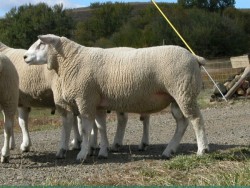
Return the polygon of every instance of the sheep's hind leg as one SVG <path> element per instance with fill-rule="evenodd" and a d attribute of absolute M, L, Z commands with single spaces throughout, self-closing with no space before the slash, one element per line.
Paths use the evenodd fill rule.
<path fill-rule="evenodd" d="M 22 145 L 21 143 L 20 149 L 22 152 L 26 152 L 30 151 L 30 148 L 32 144 L 31 145 L 31 141 L 28 129 L 28 119 L 30 111 L 30 108 L 28 107 L 18 107 L 18 117 L 19 125 L 21 129 L 23 138 Z"/>
<path fill-rule="evenodd" d="M 139 146 L 139 150 L 141 151 L 145 151 L 149 145 L 149 123 L 150 115 L 142 115 L 141 114 L 140 119 L 143 123 L 143 134 L 140 145 Z"/>
<path fill-rule="evenodd" d="M 197 101 L 192 101 L 192 102 L 188 104 L 183 103 L 179 103 L 183 106 L 180 106 L 181 109 L 185 117 L 187 117 L 191 122 L 193 126 L 193 128 L 195 132 L 198 148 L 197 155 L 202 155 L 210 150 L 209 149 L 209 148 L 207 139 L 205 131 L 204 122 L 202 115 L 198 106 Z"/>
<path fill-rule="evenodd" d="M 66 153 L 69 147 L 70 132 L 71 132 L 72 125 L 74 121 L 74 118 L 72 113 L 70 112 L 64 112 L 66 113 L 62 113 L 62 125 L 61 140 L 59 146 L 59 148 L 56 154 L 56 158 L 61 159 L 65 158 L 66 157 Z"/>
<path fill-rule="evenodd" d="M 117 127 L 115 136 L 114 141 L 111 147 L 111 151 L 118 151 L 121 146 L 122 146 L 125 132 L 126 125 L 128 120 L 128 114 L 126 113 L 116 112 L 117 116 Z"/>
<path fill-rule="evenodd" d="M 4 145 L 1 151 L 1 163 L 5 163 L 9 162 L 10 148 L 10 139 L 14 123 L 14 115 L 12 115 L 10 116 L 5 113 L 4 114 Z"/>
<path fill-rule="evenodd" d="M 10 145 L 9 148 L 10 146 L 10 150 L 14 150 L 15 148 L 15 141 L 14 132 L 14 128 L 13 126 L 11 133 L 10 141 Z"/>
<path fill-rule="evenodd" d="M 189 123 L 187 118 L 185 118 L 183 114 L 178 105 L 174 102 L 171 105 L 171 111 L 173 116 L 176 121 L 177 126 L 173 137 L 167 146 L 162 155 L 165 158 L 170 158 L 173 153 L 175 153 L 179 145 Z"/>
<path fill-rule="evenodd" d="M 209 150 L 208 142 L 207 139 L 205 131 L 203 118 L 200 116 L 201 117 L 192 118 L 194 117 L 190 118 L 190 120 L 193 125 L 193 127 L 195 131 L 197 142 L 198 148 L 197 155 L 203 155 L 203 154 L 208 152 Z"/>
<path fill-rule="evenodd" d="M 96 116 L 96 120 L 95 118 L 96 125 L 100 133 L 101 142 L 100 143 L 100 150 L 98 154 L 98 158 L 107 158 L 108 156 L 108 152 L 109 144 L 107 136 L 106 125 L 106 111 L 102 110 L 98 110 L 100 111 L 97 111 Z"/>

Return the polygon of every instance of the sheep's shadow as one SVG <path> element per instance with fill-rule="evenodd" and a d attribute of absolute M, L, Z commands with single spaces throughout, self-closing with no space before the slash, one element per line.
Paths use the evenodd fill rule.
<path fill-rule="evenodd" d="M 87 165 L 99 164 L 110 163 L 128 163 L 133 161 L 152 160 L 163 160 L 161 155 L 164 150 L 166 146 L 165 144 L 156 144 L 148 146 L 146 151 L 138 151 L 138 145 L 126 145 L 122 146 L 118 152 L 109 152 L 109 155 L 107 159 L 99 159 L 96 155 L 88 156 L 87 160 L 83 163 L 79 163 L 76 161 L 76 157 L 79 151 L 77 150 L 71 150 L 67 151 L 65 159 L 56 159 L 55 152 L 40 152 L 42 153 L 36 152 L 27 154 L 22 156 L 22 158 L 32 162 L 33 165 L 28 166 L 29 168 L 46 167 L 64 166 L 73 165 L 80 165 L 78 164 Z M 197 150 L 197 144 L 183 143 L 180 145 L 176 155 L 188 155 L 195 154 Z M 210 152 L 214 152 L 220 150 L 225 150 L 240 147 L 245 147 L 245 145 L 228 145 L 210 144 Z M 95 153 L 98 154 L 99 149 L 96 149 Z M 29 165 L 29 162 L 26 163 Z"/>

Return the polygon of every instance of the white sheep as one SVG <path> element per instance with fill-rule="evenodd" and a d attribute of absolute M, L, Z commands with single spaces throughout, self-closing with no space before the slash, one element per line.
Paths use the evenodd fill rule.
<path fill-rule="evenodd" d="M 18 73 L 20 82 L 19 87 L 19 91 L 18 116 L 19 124 L 21 128 L 23 136 L 23 140 L 20 147 L 21 151 L 25 152 L 30 150 L 31 142 L 28 129 L 28 117 L 32 106 L 33 107 L 40 107 L 51 108 L 53 112 L 55 108 L 53 97 L 52 87 L 55 83 L 53 81 L 57 75 L 52 71 L 48 71 L 46 65 L 33 67 L 27 65 L 23 59 L 23 54 L 27 51 L 23 49 L 17 49 L 11 48 L 0 42 L 0 52 L 8 57 L 13 63 Z M 73 117 L 71 113 L 63 115 L 62 118 L 63 124 L 68 123 L 73 123 Z M 74 126 L 75 139 L 81 142 L 81 138 L 79 134 L 78 127 Z M 68 144 L 63 141 L 59 144 L 61 145 Z"/>
<path fill-rule="evenodd" d="M 4 118 L 4 145 L 1 152 L 1 161 L 2 163 L 7 162 L 9 161 L 9 157 L 10 153 L 9 149 L 14 146 L 14 137 L 13 130 L 14 122 L 14 118 L 18 104 L 19 90 L 18 92 L 19 86 L 19 80 L 17 72 L 11 61 L 4 55 L 0 53 L 0 110 L 2 111 Z M 11 141 L 11 137 L 13 138 Z"/>
<path fill-rule="evenodd" d="M 77 160 L 84 161 L 88 155 L 89 149 L 89 140 L 90 132 L 94 124 L 95 118 L 99 114 L 108 109 L 123 112 L 130 112 L 144 114 L 152 113 L 160 111 L 171 104 L 172 113 L 177 123 L 177 127 L 173 137 L 163 153 L 163 157 L 170 157 L 172 153 L 176 151 L 179 144 L 188 124 L 189 119 L 193 125 L 196 136 L 198 148 L 197 154 L 201 155 L 209 149 L 205 131 L 203 119 L 197 103 L 197 97 L 200 92 L 202 84 L 200 64 L 204 64 L 204 59 L 194 55 L 184 48 L 177 46 L 164 46 L 144 48 L 114 53 L 108 52 L 101 48 L 88 47 L 82 46 L 66 38 L 48 34 L 50 35 L 41 35 L 37 41 L 31 46 L 24 56 L 25 61 L 29 64 L 43 64 L 47 63 L 48 68 L 55 70 L 58 75 L 58 89 L 62 92 L 54 93 L 55 97 L 55 104 L 61 104 L 59 108 L 66 104 L 78 109 L 80 114 L 81 124 L 82 126 L 80 130 L 83 137 L 81 149 L 77 156 Z M 101 118 L 96 120 L 100 126 L 105 128 L 105 118 Z M 105 151 L 106 143 L 101 143 L 100 151 Z"/>
<path fill-rule="evenodd" d="M 23 59 L 23 54 L 27 51 L 23 49 L 17 49 L 11 48 L 0 42 L 0 52 L 4 54 L 10 58 L 14 64 L 17 69 L 20 79 L 20 95 L 18 111 L 19 118 L 19 124 L 21 128 L 23 136 L 23 140 L 20 147 L 21 151 L 26 152 L 30 150 L 31 145 L 31 141 L 28 129 L 28 117 L 32 107 L 40 107 L 51 108 L 54 112 L 55 106 L 53 96 L 53 88 L 55 88 L 54 77 L 58 77 L 57 76 L 54 71 L 48 71 L 46 65 L 38 66 L 29 66 L 25 63 Z M 127 119 L 127 114 L 122 115 L 117 112 L 117 116 L 118 122 L 116 135 L 112 146 L 112 150 L 117 150 L 122 143 L 126 125 Z M 73 149 L 79 149 L 80 147 L 81 140 L 75 118 L 73 117 L 71 113 L 67 114 L 66 113 L 62 115 L 62 124 L 72 124 L 74 132 L 74 138 L 72 142 Z M 58 158 L 64 158 L 68 147 L 68 143 L 69 137 L 65 137 L 64 129 L 62 129 L 62 138 L 66 138 L 61 140 L 57 155 Z M 139 148 L 140 150 L 144 150 L 149 143 L 148 134 L 148 128 L 149 124 L 146 117 L 143 122 L 144 126 L 143 131 L 143 136 Z M 95 146 L 97 137 L 95 135 L 92 141 L 91 146 L 93 149 Z M 123 50 L 129 50 L 129 48 L 123 48 Z M 101 132 L 101 134 L 106 134 L 106 132 Z M 70 127 L 66 128 L 70 130 Z M 14 140 L 12 143 L 14 144 Z"/>

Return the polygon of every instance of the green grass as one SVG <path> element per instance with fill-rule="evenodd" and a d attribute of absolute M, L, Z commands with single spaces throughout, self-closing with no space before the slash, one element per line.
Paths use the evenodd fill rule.
<path fill-rule="evenodd" d="M 51 110 L 50 109 L 42 108 L 32 108 L 32 109 L 29 116 L 29 131 L 36 131 L 47 130 L 51 130 L 60 127 L 61 124 L 60 117 L 57 113 L 54 115 L 51 114 Z M 15 132 L 21 132 L 21 130 L 18 124 L 18 121 L 16 117 L 15 120 L 15 124 L 14 128 Z M 3 116 L 1 112 L 0 115 L 0 125 L 3 125 Z"/>
<path fill-rule="evenodd" d="M 205 186 L 209 185 L 230 186 L 235 185 L 239 186 L 243 186 L 250 185 L 250 147 L 245 147 L 243 148 L 236 148 L 224 151 L 220 151 L 204 155 L 205 156 L 187 155 L 179 155 L 168 161 L 164 162 L 162 166 L 158 167 L 145 167 L 141 170 L 141 174 L 148 180 L 147 184 L 154 185 L 157 181 L 161 185 L 194 185 Z"/>

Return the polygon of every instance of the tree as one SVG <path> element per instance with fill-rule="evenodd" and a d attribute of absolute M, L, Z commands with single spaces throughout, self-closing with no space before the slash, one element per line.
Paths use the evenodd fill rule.
<path fill-rule="evenodd" d="M 129 19 L 132 8 L 128 3 L 116 3 L 112 4 L 111 2 L 107 2 L 107 3 L 100 4 L 102 3 L 97 3 L 91 4 L 92 11 L 92 15 L 89 20 L 77 24 L 75 40 L 80 43 L 84 44 L 85 45 L 92 45 L 98 40 L 102 38 L 103 42 L 103 38 L 107 38 L 111 37 L 112 34 L 118 31 L 123 24 Z M 83 35 L 89 36 L 88 38 Z"/>
<path fill-rule="evenodd" d="M 54 7 L 50 7 L 44 3 L 40 3 L 36 5 L 24 5 L 17 8 L 12 8 L 0 22 L 0 40 L 6 44 L 12 47 L 19 48 L 27 48 L 36 40 L 38 35 L 42 34 L 46 34 L 50 33 L 62 36 L 70 37 L 72 33 L 74 27 L 74 23 L 71 17 L 67 15 L 66 11 L 64 10 L 62 5 L 55 5 Z"/>
<path fill-rule="evenodd" d="M 218 10 L 222 12 L 225 8 L 230 7 L 234 7 L 235 5 L 235 0 L 178 0 L 178 4 L 186 8 L 192 8 L 196 7 L 197 8 L 206 9 L 210 11 L 218 11 Z"/>

